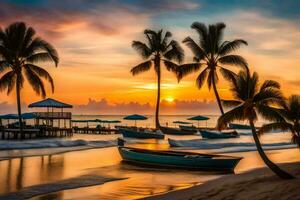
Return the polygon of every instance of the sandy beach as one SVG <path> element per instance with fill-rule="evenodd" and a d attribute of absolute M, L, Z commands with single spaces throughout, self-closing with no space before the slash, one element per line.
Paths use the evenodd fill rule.
<path fill-rule="evenodd" d="M 282 180 L 273 174 L 269 169 L 265 168 L 261 168 L 249 171 L 241 174 L 228 176 L 219 178 L 215 180 L 209 181 L 204 184 L 181 190 L 170 192 L 166 194 L 160 195 L 144 198 L 146 200 L 170 200 L 174 199 L 179 200 L 200 200 L 209 199 L 213 200 L 228 199 L 244 200 L 249 199 L 263 200 L 270 199 L 277 199 L 280 197 L 281 200 L 294 199 L 300 199 L 299 194 L 298 196 L 300 181 L 299 177 L 300 175 L 300 164 L 298 161 L 297 163 L 281 164 L 280 166 L 287 171 L 295 175 L 297 178 L 293 180 Z"/>

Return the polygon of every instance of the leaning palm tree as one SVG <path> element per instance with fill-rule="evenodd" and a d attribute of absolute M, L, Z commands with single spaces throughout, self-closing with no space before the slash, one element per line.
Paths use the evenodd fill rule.
<path fill-rule="evenodd" d="M 0 91 L 7 90 L 7 94 L 9 94 L 16 88 L 17 106 L 21 136 L 22 136 L 21 101 L 20 91 L 23 88 L 25 77 L 35 92 L 45 98 L 46 92 L 42 78 L 50 82 L 53 93 L 54 89 L 54 85 L 53 80 L 49 73 L 44 69 L 37 65 L 37 63 L 50 61 L 55 63 L 56 67 L 59 61 L 57 52 L 53 46 L 46 41 L 40 38 L 35 36 L 35 31 L 32 27 L 27 27 L 25 23 L 21 22 L 10 24 L 5 30 L 0 29 L 0 73 L 4 73 L 0 79 Z"/>
<path fill-rule="evenodd" d="M 260 128 L 259 133 L 262 134 L 262 133 L 274 130 L 290 131 L 292 134 L 292 142 L 296 144 L 300 147 L 300 96 L 298 95 L 292 95 L 282 104 L 282 108 L 277 110 L 280 115 L 280 118 L 274 122 L 267 124 L 264 125 Z M 282 121 L 281 118 L 285 118 Z"/>
<path fill-rule="evenodd" d="M 159 121 L 160 95 L 161 73 L 161 62 L 163 62 L 167 70 L 176 73 L 178 65 L 173 62 L 181 63 L 184 57 L 183 51 L 179 44 L 175 40 L 171 40 L 172 34 L 168 31 L 164 33 L 162 29 L 156 32 L 152 30 L 145 30 L 144 32 L 147 42 L 145 43 L 138 41 L 133 41 L 132 46 L 140 55 L 145 61 L 136 66 L 131 69 L 131 73 L 134 75 L 150 70 L 153 65 L 157 78 L 157 98 L 156 105 L 155 120 L 156 128 L 160 127 Z"/>
<path fill-rule="evenodd" d="M 206 80 L 209 91 L 213 86 L 213 90 L 221 113 L 224 114 L 224 113 L 220 98 L 216 85 L 218 82 L 218 71 L 222 74 L 224 78 L 232 80 L 236 74 L 225 66 L 236 66 L 248 69 L 246 60 L 241 56 L 232 53 L 236 50 L 242 45 L 247 45 L 246 41 L 241 39 L 237 39 L 232 41 L 223 41 L 223 33 L 226 26 L 224 23 L 218 23 L 207 26 L 204 23 L 194 22 L 191 26 L 192 29 L 196 30 L 199 36 L 197 42 L 190 37 L 185 38 L 183 42 L 190 48 L 194 55 L 194 59 L 195 63 L 190 63 L 192 64 L 182 66 L 179 68 L 177 77 L 179 81 L 185 76 L 191 73 L 196 72 L 202 69 L 196 80 L 196 84 L 199 89 L 203 86 Z"/>
<path fill-rule="evenodd" d="M 264 81 L 262 85 L 259 88 L 259 82 L 258 74 L 254 72 L 251 76 L 249 71 L 241 71 L 232 83 L 231 90 L 233 94 L 234 100 L 223 100 L 222 102 L 224 106 L 234 107 L 233 109 L 227 112 L 218 119 L 217 127 L 220 129 L 227 126 L 227 124 L 235 120 L 247 120 L 251 127 L 254 140 L 259 154 L 262 159 L 267 166 L 275 173 L 280 177 L 284 179 L 288 179 L 293 178 L 293 176 L 282 170 L 274 163 L 268 158 L 263 149 L 259 138 L 256 131 L 255 124 L 259 114 L 264 118 L 268 120 L 283 120 L 278 113 L 276 108 L 273 106 L 282 104 L 284 99 L 280 90 L 280 85 L 276 81 L 268 80 Z"/>

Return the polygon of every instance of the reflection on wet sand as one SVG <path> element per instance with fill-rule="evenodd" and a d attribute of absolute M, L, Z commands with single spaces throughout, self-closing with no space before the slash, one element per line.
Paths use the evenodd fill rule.
<path fill-rule="evenodd" d="M 220 176 L 220 174 L 216 174 L 212 172 L 205 172 L 181 170 L 175 170 L 164 168 L 152 168 L 133 165 L 122 162 L 116 147 L 109 147 L 111 148 L 96 149 L 76 152 L 72 152 L 59 155 L 21 158 L 3 161 L 0 161 L 0 169 L 4 176 L 0 176 L 0 183 L 7 183 L 0 186 L 0 194 L 14 192 L 25 187 L 47 183 L 52 183 L 86 174 L 94 174 L 100 176 L 107 175 L 107 176 L 127 178 L 129 179 L 110 182 L 100 185 L 60 191 L 38 196 L 31 198 L 32 200 L 55 199 L 112 199 L 127 200 L 140 198 L 151 195 L 163 193 L 173 190 L 184 188 L 199 184 Z M 257 167 L 263 166 L 263 164 L 257 156 L 257 152 L 249 152 L 247 153 L 237 153 L 236 156 L 244 156 L 245 158 L 240 163 L 237 168 L 237 173 Z M 271 159 L 277 162 L 292 162 L 299 161 L 299 151 L 296 149 L 284 150 L 267 152 Z M 150 148 L 166 148 L 166 145 L 157 144 L 138 144 L 137 147 Z"/>
<path fill-rule="evenodd" d="M 50 182 L 58 180 L 63 177 L 64 171 L 64 155 L 57 155 L 54 159 L 52 155 L 46 156 L 22 158 L 13 159 L 9 160 L 1 161 L 0 164 L 1 173 L 4 175 L 0 177 L 0 182 L 7 183 L 0 188 L 0 194 L 10 193 L 21 190 L 23 188 L 28 186 Z M 55 198 L 51 197 L 46 199 L 61 199 L 63 194 L 59 193 L 51 196 L 55 196 Z"/>

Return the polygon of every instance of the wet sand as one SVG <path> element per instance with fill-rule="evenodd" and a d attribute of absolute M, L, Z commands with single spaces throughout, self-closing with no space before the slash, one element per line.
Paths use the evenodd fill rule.
<path fill-rule="evenodd" d="M 58 183 L 64 180 L 72 179 L 91 174 L 100 177 L 126 178 L 122 180 L 117 180 L 99 185 L 85 187 L 81 187 L 73 189 L 61 187 L 62 191 L 49 193 L 51 190 L 42 195 L 31 198 L 36 200 L 47 199 L 116 199 L 127 200 L 141 198 L 149 196 L 163 194 L 174 190 L 178 190 L 202 184 L 208 181 L 228 175 L 217 174 L 212 172 L 204 172 L 150 168 L 141 167 L 127 164 L 122 162 L 116 147 L 110 147 L 108 148 L 87 150 L 65 153 L 57 155 L 16 158 L 4 161 L 0 161 L 0 170 L 4 176 L 0 176 L 0 182 L 5 184 L 0 184 L 0 194 L 6 194 L 22 190 L 29 187 L 52 183 Z M 236 173 L 239 174 L 252 169 L 264 166 L 258 157 L 256 152 L 248 152 L 246 153 L 236 153 L 231 155 L 241 156 L 245 157 L 239 164 L 236 169 Z M 267 151 L 270 158 L 277 162 L 293 162 L 300 161 L 300 154 L 298 149 Z M 139 144 L 139 146 L 146 148 L 155 148 L 155 144 Z"/>

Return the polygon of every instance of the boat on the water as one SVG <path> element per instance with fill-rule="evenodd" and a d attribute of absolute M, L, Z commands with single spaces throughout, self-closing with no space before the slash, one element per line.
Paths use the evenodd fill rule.
<path fill-rule="evenodd" d="M 140 129 L 124 128 L 118 128 L 119 132 L 123 135 L 123 137 L 135 138 L 144 139 L 164 139 L 164 134 L 159 131 L 154 131 L 146 129 L 138 130 Z"/>
<path fill-rule="evenodd" d="M 194 126 L 180 125 L 179 126 L 180 130 L 189 131 L 197 132 L 198 130 L 198 128 Z"/>
<path fill-rule="evenodd" d="M 251 127 L 248 125 L 241 124 L 229 123 L 229 128 L 232 129 L 248 130 L 251 130 Z"/>
<path fill-rule="evenodd" d="M 236 166 L 242 158 L 240 157 L 226 156 L 222 155 L 204 154 L 190 152 L 170 151 L 150 150 L 119 146 L 119 152 L 124 161 L 126 161 L 149 166 L 158 166 L 167 167 L 188 169 L 201 170 L 212 170 L 225 171 L 232 172 Z"/>
<path fill-rule="evenodd" d="M 228 131 L 224 132 L 216 131 L 204 130 L 200 130 L 200 135 L 201 133 L 202 138 L 211 139 L 220 139 L 235 138 L 239 137 L 238 133 L 235 131 Z"/>
<path fill-rule="evenodd" d="M 161 126 L 160 129 L 164 134 L 173 135 L 194 135 L 194 134 L 198 132 L 195 130 L 183 130 L 179 128 L 174 128 Z"/>

